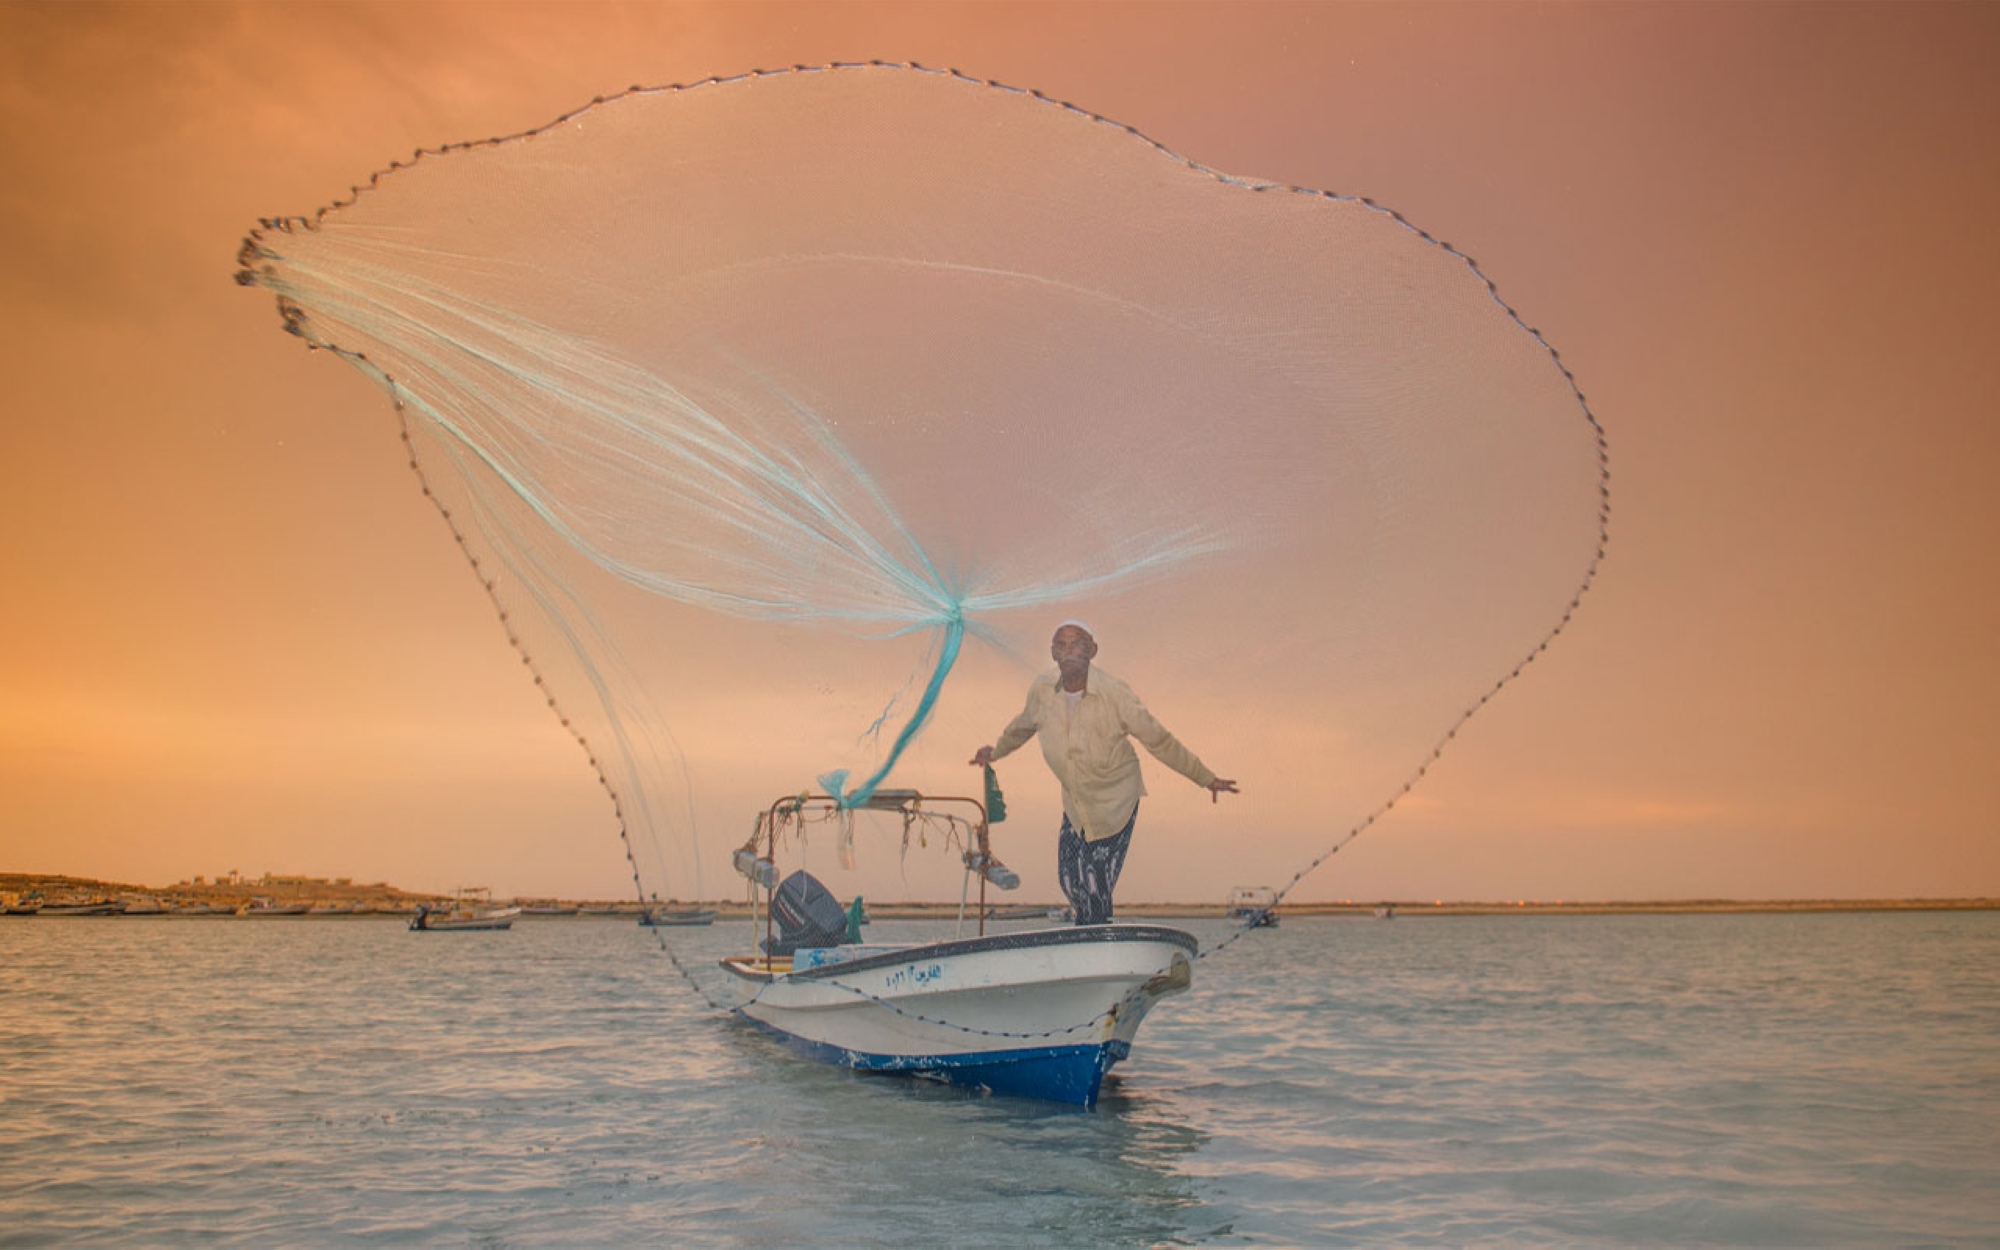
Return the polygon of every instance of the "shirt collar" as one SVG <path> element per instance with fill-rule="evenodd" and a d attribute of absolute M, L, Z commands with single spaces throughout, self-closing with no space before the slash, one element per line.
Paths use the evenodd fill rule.
<path fill-rule="evenodd" d="M 1098 683 L 1098 667 L 1093 664 L 1086 674 L 1086 686 L 1082 694 L 1094 694 Z M 1046 678 L 1047 683 L 1058 693 L 1068 694 L 1061 688 L 1062 675 L 1059 667 L 1050 672 Z"/>

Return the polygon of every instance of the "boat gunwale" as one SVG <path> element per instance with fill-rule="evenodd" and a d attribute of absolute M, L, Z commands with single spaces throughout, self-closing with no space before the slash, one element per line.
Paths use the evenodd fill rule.
<path fill-rule="evenodd" d="M 719 961 L 731 974 L 751 980 L 822 980 L 911 961 L 1009 950 L 1076 945 L 1085 943 L 1151 941 L 1178 946 L 1191 956 L 1199 954 L 1199 940 L 1185 931 L 1160 924 L 1116 924 L 1069 926 L 915 944 L 884 953 L 797 970 L 781 970 L 768 966 L 764 955 L 726 957 Z"/>

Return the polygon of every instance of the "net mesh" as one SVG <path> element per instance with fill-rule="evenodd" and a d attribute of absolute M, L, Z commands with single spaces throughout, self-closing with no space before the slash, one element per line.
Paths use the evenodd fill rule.
<path fill-rule="evenodd" d="M 1602 557 L 1606 511 L 1603 437 L 1567 371 L 1465 256 L 1369 201 L 1229 177 L 1177 157 L 1128 128 L 1040 96 L 919 67 L 872 64 L 789 71 L 623 94 L 522 135 L 421 153 L 312 217 L 266 220 L 244 243 L 238 280 L 275 294 L 289 330 L 367 370 L 392 396 L 411 459 L 527 666 L 604 781 L 643 897 L 716 898 L 735 891 L 727 856 L 775 795 L 819 788 L 856 800 L 883 783 L 976 796 L 982 780 L 964 761 L 1013 715 L 1061 617 L 1091 620 L 1107 666 L 1244 794 L 1223 808 L 1157 769 L 1133 864 L 1187 862 L 1224 848 L 1239 880 L 1283 880 L 1403 793 L 1461 722 L 1562 628 Z M 1006 779 L 1013 816 L 994 844 L 1042 897 L 1053 896 L 1054 781 L 1021 769 Z M 842 895 L 955 897 L 959 867 L 895 854 L 861 858 Z"/>

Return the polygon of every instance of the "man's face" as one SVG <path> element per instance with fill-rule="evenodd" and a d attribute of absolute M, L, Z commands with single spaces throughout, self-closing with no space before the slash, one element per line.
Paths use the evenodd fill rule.
<path fill-rule="evenodd" d="M 1056 631 L 1051 646 L 1051 656 L 1065 674 L 1087 670 L 1089 663 L 1097 653 L 1097 645 L 1090 634 L 1075 626 L 1064 626 Z"/>

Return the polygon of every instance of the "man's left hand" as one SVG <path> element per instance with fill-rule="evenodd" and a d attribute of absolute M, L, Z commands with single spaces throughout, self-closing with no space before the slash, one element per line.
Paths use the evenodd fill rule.
<path fill-rule="evenodd" d="M 1217 778 L 1210 782 L 1206 788 L 1211 792 L 1211 803 L 1217 802 L 1221 793 L 1239 793 L 1237 785 L 1233 780 Z"/>

